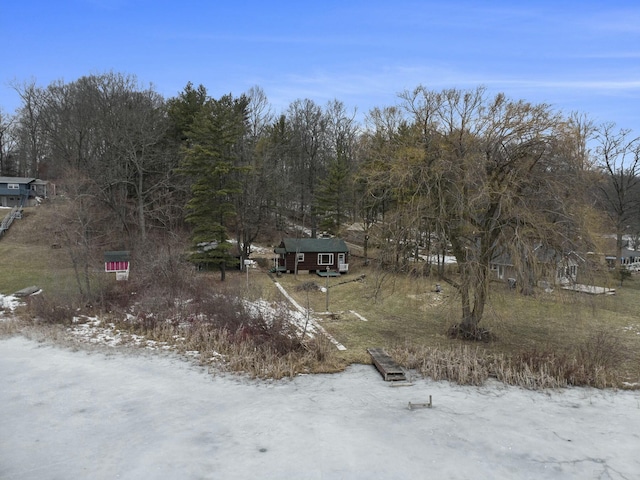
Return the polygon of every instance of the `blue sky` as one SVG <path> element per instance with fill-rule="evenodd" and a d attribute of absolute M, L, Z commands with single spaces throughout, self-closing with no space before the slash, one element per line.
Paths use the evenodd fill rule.
<path fill-rule="evenodd" d="M 576 111 L 588 114 L 597 123 L 611 121 L 640 135 L 640 1 L 469 1 L 341 0 L 310 1 L 244 0 L 229 1 L 97 0 L 0 0 L 0 30 L 4 39 L 0 75 L 0 109 L 11 114 L 20 102 L 10 84 L 32 81 L 43 87 L 56 80 L 72 81 L 82 76 L 110 71 L 135 75 L 143 86 L 151 85 L 166 98 L 176 96 L 189 81 L 204 85 L 211 96 L 218 97 L 226 93 L 241 94 L 256 84 L 263 88 L 276 112 L 282 112 L 295 99 L 309 98 L 322 105 L 333 98 L 343 101 L 350 110 L 357 108 L 359 118 L 372 108 L 396 104 L 398 93 L 421 84 L 431 89 L 487 87 L 490 93 L 504 92 L 509 98 L 548 103 L 567 114 Z"/>

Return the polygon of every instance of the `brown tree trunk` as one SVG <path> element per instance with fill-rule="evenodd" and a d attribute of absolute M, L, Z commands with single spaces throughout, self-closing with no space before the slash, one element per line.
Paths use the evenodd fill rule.
<path fill-rule="evenodd" d="M 223 260 L 220 264 L 221 281 L 225 281 L 226 275 L 226 262 Z"/>

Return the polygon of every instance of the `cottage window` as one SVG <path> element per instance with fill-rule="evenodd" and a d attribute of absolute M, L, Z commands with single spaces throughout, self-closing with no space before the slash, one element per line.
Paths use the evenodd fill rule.
<path fill-rule="evenodd" d="M 333 265 L 334 261 L 334 254 L 332 253 L 321 253 L 319 254 L 318 255 L 318 265 Z"/>
<path fill-rule="evenodd" d="M 304 253 L 298 253 L 297 256 L 297 262 L 304 262 Z"/>
<path fill-rule="evenodd" d="M 15 183 L 9 183 L 7 187 L 9 189 L 17 189 L 15 190 L 19 189 L 19 185 Z"/>

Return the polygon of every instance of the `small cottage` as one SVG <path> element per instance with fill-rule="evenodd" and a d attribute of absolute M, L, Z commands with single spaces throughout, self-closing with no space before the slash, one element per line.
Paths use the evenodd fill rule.
<path fill-rule="evenodd" d="M 305 238 L 301 239 L 291 238 L 282 239 L 281 244 L 273 251 L 278 255 L 275 259 L 275 270 L 279 272 L 296 273 L 303 271 L 314 273 L 322 272 L 347 273 L 349 265 L 348 260 L 349 251 L 344 240 L 337 238 Z"/>

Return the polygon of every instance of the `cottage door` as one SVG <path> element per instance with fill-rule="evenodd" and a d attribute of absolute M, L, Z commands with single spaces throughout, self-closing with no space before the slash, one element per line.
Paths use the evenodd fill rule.
<path fill-rule="evenodd" d="M 345 263 L 345 254 L 343 253 L 339 253 L 338 256 L 338 270 L 341 271 L 343 270 L 343 266 Z"/>

